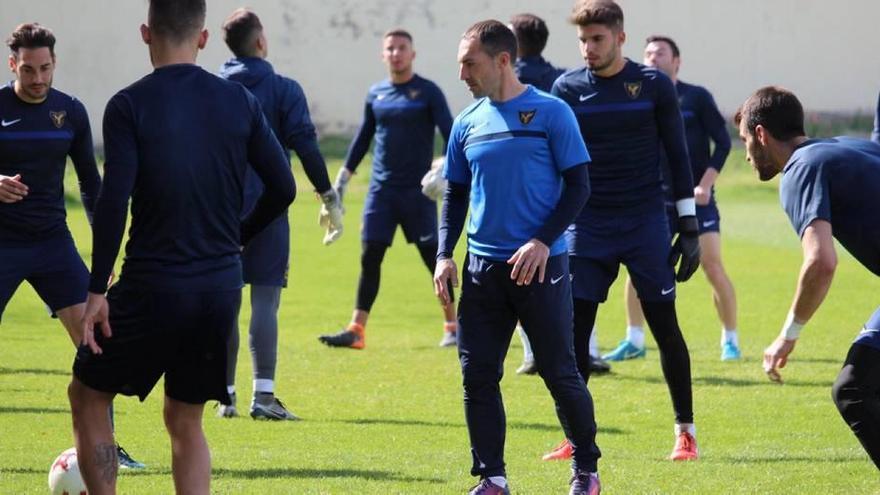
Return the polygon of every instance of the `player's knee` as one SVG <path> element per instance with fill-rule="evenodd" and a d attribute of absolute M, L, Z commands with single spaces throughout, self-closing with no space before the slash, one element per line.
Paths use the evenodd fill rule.
<path fill-rule="evenodd" d="M 463 379 L 463 386 L 467 395 L 472 395 L 479 394 L 488 389 L 499 389 L 498 385 L 502 377 L 502 371 L 494 366 L 481 366 L 467 365 L 462 369 Z"/>
<path fill-rule="evenodd" d="M 851 366 L 845 366 L 839 374 L 832 387 L 832 398 L 840 414 L 845 418 L 852 414 L 853 410 L 859 406 L 863 401 L 866 395 L 866 391 L 862 389 L 858 381 L 852 372 Z"/>
<path fill-rule="evenodd" d="M 361 260 L 361 266 L 364 271 L 373 271 L 378 270 L 382 262 L 386 248 L 385 246 L 373 243 L 365 243 L 362 249 Z"/>

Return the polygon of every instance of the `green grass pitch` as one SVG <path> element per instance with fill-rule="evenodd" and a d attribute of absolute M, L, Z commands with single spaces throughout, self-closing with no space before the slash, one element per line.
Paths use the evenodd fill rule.
<path fill-rule="evenodd" d="M 760 354 L 779 330 L 791 300 L 801 259 L 799 244 L 778 203 L 775 182 L 760 185 L 738 151 L 731 158 L 719 181 L 718 194 L 723 220 L 723 258 L 737 290 L 743 361 L 719 362 L 719 327 L 707 282 L 700 273 L 679 288 L 679 317 L 691 351 L 698 438 L 702 459 L 681 465 L 665 460 L 673 444 L 673 416 L 656 349 L 650 338 L 647 359 L 616 364 L 612 374 L 590 380 L 599 426 L 600 472 L 605 493 L 709 494 L 714 493 L 866 493 L 878 491 L 877 472 L 834 408 L 829 391 L 852 339 L 878 303 L 880 283 L 850 257 L 843 254 L 829 298 L 806 329 L 779 386 L 769 383 L 761 371 Z M 283 292 L 276 392 L 304 421 L 284 424 L 217 418 L 209 404 L 203 423 L 213 452 L 213 493 L 223 494 L 256 493 L 327 494 L 464 493 L 471 484 L 468 439 L 463 415 L 460 371 L 455 351 L 436 347 L 441 334 L 441 312 L 416 250 L 398 236 L 383 265 L 381 290 L 367 332 L 367 348 L 362 351 L 330 349 L 318 343 L 317 335 L 338 330 L 350 317 L 359 267 L 359 223 L 369 173 L 365 166 L 355 178 L 346 200 L 346 235 L 334 246 L 322 247 L 317 215 L 319 204 L 296 165 L 300 195 L 290 211 L 293 237 L 290 287 Z M 73 444 L 66 392 L 73 350 L 59 323 L 50 319 L 32 289 L 24 283 L 3 315 L 0 352 L 0 494 L 46 494 L 46 476 L 53 457 Z M 568 464 L 540 462 L 540 455 L 562 439 L 551 400 L 539 378 L 514 375 L 522 354 L 517 337 L 513 339 L 502 386 L 508 417 L 506 456 L 511 487 L 516 494 L 567 493 Z M 149 469 L 119 474 L 119 492 L 126 494 L 172 493 L 169 444 L 161 419 L 161 384 L 143 405 L 130 398 L 116 399 L 117 439 Z M 623 336 L 622 275 L 599 314 L 600 344 L 608 350 Z M 251 389 L 251 360 L 243 333 L 238 372 L 239 406 L 246 413 Z M 68 218 L 84 258 L 90 259 L 90 235 L 81 207 L 71 201 Z M 246 303 L 241 314 L 243 330 L 249 313 Z M 75 181 L 69 180 L 68 194 L 76 195 Z M 333 159 L 331 175 L 341 163 Z"/>

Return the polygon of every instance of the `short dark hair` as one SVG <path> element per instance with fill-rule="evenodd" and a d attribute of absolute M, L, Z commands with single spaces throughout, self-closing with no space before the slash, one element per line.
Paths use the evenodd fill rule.
<path fill-rule="evenodd" d="M 678 46 L 675 41 L 671 38 L 667 36 L 661 35 L 652 35 L 646 38 L 645 44 L 646 46 L 651 43 L 662 42 L 668 44 L 672 51 L 674 58 L 680 58 L 680 51 Z"/>
<path fill-rule="evenodd" d="M 805 135 L 804 126 L 804 114 L 802 105 L 792 91 L 776 86 L 768 86 L 760 89 L 750 96 L 737 111 L 734 118 L 734 122 L 738 128 L 743 121 L 749 134 L 754 134 L 755 128 L 759 125 L 763 126 L 775 139 L 785 141 Z"/>
<path fill-rule="evenodd" d="M 201 30 L 204 26 L 206 14 L 206 0 L 150 0 L 148 15 L 148 23 L 151 30 L 155 35 L 165 38 L 178 44 Z"/>
<path fill-rule="evenodd" d="M 549 36 L 549 31 L 544 20 L 537 16 L 528 13 L 524 13 L 513 16 L 509 22 L 512 27 L 518 43 L 519 49 L 524 57 L 535 56 L 540 56 L 545 47 Z"/>
<path fill-rule="evenodd" d="M 258 16 L 252 11 L 246 8 L 238 8 L 223 23 L 222 28 L 224 35 L 224 41 L 228 47 L 236 57 L 246 57 L 255 55 L 256 42 L 258 35 L 262 32 L 263 27 Z"/>
<path fill-rule="evenodd" d="M 485 20 L 474 24 L 463 34 L 462 38 L 465 39 L 471 38 L 479 41 L 484 52 L 493 58 L 500 53 L 505 52 L 510 55 L 511 61 L 515 61 L 517 57 L 517 40 L 515 34 L 505 25 L 499 21 L 495 20 Z"/>
<path fill-rule="evenodd" d="M 26 23 L 18 25 L 7 40 L 6 44 L 17 58 L 20 48 L 41 48 L 45 47 L 49 49 L 51 55 L 54 57 L 54 48 L 56 39 L 52 31 L 48 28 L 34 22 L 35 23 Z"/>
<path fill-rule="evenodd" d="M 409 32 L 404 29 L 400 28 L 394 28 L 384 33 L 382 39 L 394 36 L 402 37 L 408 39 L 413 44 L 413 37 Z"/>
<path fill-rule="evenodd" d="M 583 27 L 592 24 L 598 24 L 603 25 L 615 31 L 619 31 L 623 30 L 624 22 L 624 16 L 621 7 L 612 0 L 578 0 L 573 7 L 569 19 L 572 24 Z"/>

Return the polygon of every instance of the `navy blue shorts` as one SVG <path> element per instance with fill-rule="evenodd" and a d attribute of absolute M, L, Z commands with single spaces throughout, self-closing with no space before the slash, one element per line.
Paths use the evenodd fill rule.
<path fill-rule="evenodd" d="M 707 205 L 696 205 L 696 214 L 699 224 L 699 233 L 702 234 L 712 232 L 720 233 L 720 213 L 713 198 Z"/>
<path fill-rule="evenodd" d="M 89 272 L 78 253 L 72 238 L 69 234 L 50 239 L 17 245 L 7 245 L 0 247 L 0 316 L 20 284 L 25 280 L 29 283 L 52 312 L 77 304 L 85 302 L 89 283 Z"/>
<path fill-rule="evenodd" d="M 111 287 L 108 297 L 112 338 L 104 338 L 96 328 L 96 340 L 104 353 L 96 355 L 86 345 L 79 348 L 74 362 L 73 371 L 76 378 L 91 388 L 104 392 L 138 396 L 142 402 L 164 373 L 165 379 L 165 394 L 172 399 L 191 404 L 202 404 L 210 400 L 217 400 L 224 404 L 231 403 L 226 386 L 227 343 L 233 330 L 241 298 L 241 289 L 210 292 L 180 293 L 146 291 L 125 282 L 124 275 L 119 283 Z"/>
<path fill-rule="evenodd" d="M 584 248 L 579 253 L 570 253 L 570 268 L 572 275 L 572 289 L 574 298 L 603 303 L 607 299 L 608 291 L 618 274 L 620 263 L 626 266 L 640 300 L 651 302 L 670 301 L 675 299 L 674 269 L 669 263 L 671 240 L 668 216 L 664 209 L 649 213 L 631 216 L 592 216 L 589 222 L 584 222 L 577 232 L 577 243 Z"/>
<path fill-rule="evenodd" d="M 401 226 L 407 242 L 420 244 L 437 243 L 437 205 L 423 194 L 420 187 L 396 187 L 371 183 L 365 202 L 361 235 L 362 241 L 391 245 L 397 225 Z"/>
<path fill-rule="evenodd" d="M 248 284 L 278 287 L 286 287 L 288 281 L 290 241 L 290 231 L 288 218 L 286 214 L 274 221 L 256 236 L 245 246 L 241 256 L 244 282 Z"/>
<path fill-rule="evenodd" d="M 880 307 L 878 307 L 865 324 L 863 329 L 853 343 L 868 346 L 880 350 Z"/>

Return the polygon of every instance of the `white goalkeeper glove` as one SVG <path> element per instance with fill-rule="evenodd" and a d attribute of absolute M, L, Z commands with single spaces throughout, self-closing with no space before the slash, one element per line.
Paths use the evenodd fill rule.
<path fill-rule="evenodd" d="M 341 204 L 340 195 L 332 188 L 321 194 L 321 199 L 323 203 L 320 210 L 319 219 L 319 225 L 327 230 L 323 240 L 323 245 L 329 245 L 341 237 L 343 232 L 343 225 L 342 221 L 343 211 Z"/>
<path fill-rule="evenodd" d="M 339 170 L 334 183 L 333 187 L 338 197 L 338 202 L 341 207 L 346 188 L 352 175 L 352 174 L 347 168 L 343 166 Z"/>
<path fill-rule="evenodd" d="M 431 169 L 425 174 L 421 180 L 422 189 L 422 193 L 427 197 L 433 201 L 439 200 L 442 196 L 447 186 L 447 180 L 443 178 L 443 170 L 445 162 L 445 157 L 440 157 L 433 160 Z"/>

